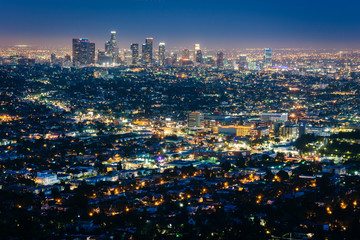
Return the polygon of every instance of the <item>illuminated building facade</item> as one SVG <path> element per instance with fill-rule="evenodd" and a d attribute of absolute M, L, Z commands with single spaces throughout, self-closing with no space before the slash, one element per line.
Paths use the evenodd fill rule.
<path fill-rule="evenodd" d="M 203 113 L 199 112 L 190 112 L 188 116 L 188 127 L 191 128 L 199 128 L 204 127 L 204 117 Z"/>
<path fill-rule="evenodd" d="M 200 51 L 201 51 L 200 46 L 200 44 L 194 44 L 194 50 L 193 61 L 196 62 L 197 62 L 197 52 Z"/>
<path fill-rule="evenodd" d="M 243 69 L 247 68 L 248 63 L 247 62 L 247 56 L 245 55 L 240 55 L 239 62 L 239 70 L 243 70 Z"/>
<path fill-rule="evenodd" d="M 139 45 L 138 43 L 134 43 L 132 44 L 131 44 L 130 48 L 132 52 L 132 64 L 137 64 L 139 59 Z"/>
<path fill-rule="evenodd" d="M 227 126 L 222 126 L 218 128 L 218 133 L 233 135 L 238 136 L 249 136 L 250 134 L 250 132 L 253 127 L 254 126 L 238 126 L 231 125 Z"/>
<path fill-rule="evenodd" d="M 200 46 L 200 44 L 194 44 L 194 62 L 198 63 L 202 63 L 202 52 Z"/>
<path fill-rule="evenodd" d="M 218 52 L 217 55 L 216 63 L 218 68 L 220 68 L 224 66 L 224 56 L 223 52 Z"/>
<path fill-rule="evenodd" d="M 95 62 L 95 43 L 91 43 L 87 38 L 74 38 L 72 43 L 73 57 L 73 62 L 76 64 L 84 65 L 85 64 L 94 64 Z"/>
<path fill-rule="evenodd" d="M 197 50 L 196 53 L 195 58 L 195 62 L 200 63 L 202 63 L 203 62 L 202 57 L 203 59 L 202 55 L 202 51 L 201 50 Z"/>
<path fill-rule="evenodd" d="M 185 60 L 189 60 L 190 58 L 190 53 L 189 49 L 184 49 L 182 52 L 182 59 Z"/>
<path fill-rule="evenodd" d="M 152 57 L 153 51 L 153 38 L 146 38 L 145 40 L 145 44 L 142 45 L 142 59 L 145 64 L 150 64 L 152 63 L 153 55 Z"/>
<path fill-rule="evenodd" d="M 165 64 L 165 43 L 161 42 L 159 44 L 159 64 L 162 66 L 166 65 Z"/>
<path fill-rule="evenodd" d="M 113 62 L 118 62 L 119 58 L 119 50 L 117 46 L 116 35 L 116 31 L 111 31 L 110 40 L 105 43 L 105 53 L 113 58 Z"/>
<path fill-rule="evenodd" d="M 262 113 L 261 116 L 261 121 L 265 122 L 274 121 L 284 121 L 284 122 L 288 121 L 288 113 Z"/>
<path fill-rule="evenodd" d="M 264 66 L 265 70 L 267 68 L 271 68 L 272 66 L 272 50 L 269 48 L 265 48 L 264 57 Z"/>

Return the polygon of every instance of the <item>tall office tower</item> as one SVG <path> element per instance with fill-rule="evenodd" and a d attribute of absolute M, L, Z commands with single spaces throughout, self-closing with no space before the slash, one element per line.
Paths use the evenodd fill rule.
<path fill-rule="evenodd" d="M 122 58 L 124 63 L 126 64 L 124 65 L 131 65 L 132 63 L 132 51 L 127 49 L 124 49 L 123 54 L 123 58 Z"/>
<path fill-rule="evenodd" d="M 108 54 L 114 55 L 118 49 L 117 47 L 116 36 L 116 31 L 111 31 L 111 33 L 110 40 L 105 43 L 105 52 Z"/>
<path fill-rule="evenodd" d="M 182 60 L 189 60 L 190 58 L 190 53 L 189 49 L 184 49 L 182 52 Z"/>
<path fill-rule="evenodd" d="M 165 43 L 161 42 L 159 44 L 159 64 L 162 66 L 166 65 L 165 64 Z"/>
<path fill-rule="evenodd" d="M 265 48 L 264 53 L 264 67 L 265 69 L 273 67 L 272 66 L 272 50 L 269 48 Z"/>
<path fill-rule="evenodd" d="M 247 68 L 247 56 L 245 55 L 240 55 L 239 62 L 239 70 L 243 70 L 243 69 Z"/>
<path fill-rule="evenodd" d="M 147 53 L 147 46 L 144 42 L 142 45 L 142 49 L 141 60 L 144 65 L 146 63 Z"/>
<path fill-rule="evenodd" d="M 195 56 L 195 62 L 200 63 L 204 62 L 203 61 L 202 52 L 201 50 L 197 50 Z"/>
<path fill-rule="evenodd" d="M 216 64 L 218 68 L 223 67 L 224 65 L 224 56 L 223 52 L 218 52 L 217 55 Z"/>
<path fill-rule="evenodd" d="M 95 62 L 95 43 L 89 43 L 89 55 L 90 63 L 94 64 Z"/>
<path fill-rule="evenodd" d="M 152 62 L 153 42 L 153 38 L 146 38 L 145 40 L 145 44 L 142 45 L 142 56 L 143 62 L 147 64 L 151 64 Z"/>
<path fill-rule="evenodd" d="M 116 38 L 116 31 L 111 31 L 110 34 L 111 32 L 110 40 L 105 43 L 105 52 L 107 55 L 111 55 L 113 59 L 113 62 L 118 62 L 119 60 L 119 49 L 117 45 Z"/>
<path fill-rule="evenodd" d="M 51 60 L 50 58 L 51 63 L 55 63 L 56 61 L 56 56 L 53 52 L 51 55 Z"/>
<path fill-rule="evenodd" d="M 171 61 L 172 65 L 173 65 L 177 63 L 177 54 L 173 53 L 171 53 Z"/>
<path fill-rule="evenodd" d="M 116 31 L 111 31 L 110 42 L 113 48 L 117 47 L 116 36 Z"/>
<path fill-rule="evenodd" d="M 134 64 L 134 65 L 138 63 L 139 57 L 139 45 L 136 43 L 132 43 L 134 44 L 131 44 L 130 48 L 132 52 L 132 64 Z"/>
<path fill-rule="evenodd" d="M 197 62 L 197 52 L 201 50 L 200 48 L 200 44 L 194 44 L 194 54 L 193 58 L 194 62 Z"/>
<path fill-rule="evenodd" d="M 110 41 L 106 41 L 105 44 L 105 53 L 107 54 L 111 54 L 112 50 L 111 49 L 111 45 Z"/>
<path fill-rule="evenodd" d="M 199 128 L 204 127 L 204 117 L 203 113 L 196 111 L 198 112 L 193 112 L 189 113 L 188 118 L 188 127 L 191 128 Z"/>
<path fill-rule="evenodd" d="M 95 43 L 91 43 L 87 38 L 74 38 L 72 43 L 73 53 L 73 62 L 76 64 L 81 64 L 79 65 L 87 64 L 91 64 L 95 63 Z"/>

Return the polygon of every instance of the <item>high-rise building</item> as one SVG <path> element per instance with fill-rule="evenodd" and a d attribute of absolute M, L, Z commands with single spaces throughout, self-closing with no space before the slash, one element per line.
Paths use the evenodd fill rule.
<path fill-rule="evenodd" d="M 265 48 L 264 51 L 264 67 L 265 69 L 273 67 L 272 66 L 272 50 L 269 48 Z"/>
<path fill-rule="evenodd" d="M 50 60 L 53 65 L 56 61 L 56 56 L 53 52 L 51 55 L 51 59 Z"/>
<path fill-rule="evenodd" d="M 73 62 L 76 64 L 81 64 L 79 65 L 87 64 L 91 64 L 95 63 L 95 43 L 91 43 L 87 38 L 74 38 L 72 43 L 73 51 Z"/>
<path fill-rule="evenodd" d="M 113 60 L 113 62 L 118 62 L 119 58 L 119 49 L 117 45 L 116 38 L 116 31 L 111 31 L 110 40 L 105 43 L 105 53 L 108 55 L 112 56 Z"/>
<path fill-rule="evenodd" d="M 184 49 L 182 52 L 182 60 L 189 60 L 190 58 L 190 53 L 189 49 Z"/>
<path fill-rule="evenodd" d="M 247 68 L 247 63 L 248 65 L 247 60 L 247 56 L 245 55 L 240 55 L 239 62 L 239 70 L 243 70 L 243 69 Z"/>
<path fill-rule="evenodd" d="M 200 48 L 200 44 L 194 44 L 194 54 L 193 58 L 194 62 L 197 62 L 197 52 L 201 50 Z"/>
<path fill-rule="evenodd" d="M 224 66 L 224 56 L 223 52 L 218 52 L 217 54 L 216 63 L 218 68 L 220 68 Z"/>
<path fill-rule="evenodd" d="M 95 62 L 95 43 L 89 43 L 89 55 L 90 63 L 94 64 Z"/>
<path fill-rule="evenodd" d="M 203 61 L 206 65 L 215 66 L 215 61 L 213 57 L 211 56 L 205 56 L 203 59 Z"/>
<path fill-rule="evenodd" d="M 139 59 L 139 47 L 138 43 L 134 43 L 132 44 L 131 44 L 130 48 L 132 52 L 132 64 L 137 64 Z"/>
<path fill-rule="evenodd" d="M 148 63 L 148 56 L 149 58 L 147 51 L 147 46 L 144 42 L 144 44 L 142 44 L 142 52 L 141 57 L 143 65 L 144 64 Z"/>
<path fill-rule="evenodd" d="M 132 51 L 128 49 L 124 49 L 123 54 L 123 61 L 126 65 L 130 65 L 134 63 L 133 62 Z"/>
<path fill-rule="evenodd" d="M 161 42 L 159 44 L 159 64 L 162 66 L 166 65 L 165 64 L 165 43 Z"/>
<path fill-rule="evenodd" d="M 118 50 L 117 48 L 116 35 L 116 31 L 111 31 L 111 33 L 110 40 L 105 43 L 105 51 L 107 54 L 111 54 L 112 55 L 116 54 L 116 50 Z"/>
<path fill-rule="evenodd" d="M 153 38 L 146 38 L 145 40 L 145 44 L 142 45 L 142 56 L 143 62 L 147 64 L 151 64 L 152 62 L 153 42 Z"/>
<path fill-rule="evenodd" d="M 106 41 L 105 44 L 105 53 L 110 54 L 111 54 L 112 50 L 111 44 L 110 41 Z"/>
<path fill-rule="evenodd" d="M 196 50 L 201 50 L 200 45 L 201 44 L 194 44 L 194 52 L 198 51 Z"/>
<path fill-rule="evenodd" d="M 300 124 L 299 125 L 299 135 L 300 137 L 306 134 L 306 124 L 302 123 Z"/>
<path fill-rule="evenodd" d="M 194 44 L 194 56 L 193 58 L 194 62 L 198 63 L 202 63 L 202 52 L 200 46 L 200 44 Z"/>
<path fill-rule="evenodd" d="M 197 50 L 195 56 L 195 62 L 200 63 L 202 63 L 203 62 L 202 57 L 202 51 L 201 50 Z"/>
<path fill-rule="evenodd" d="M 115 48 L 117 46 L 116 37 L 116 31 L 111 31 L 110 42 L 113 48 Z"/>
<path fill-rule="evenodd" d="M 173 65 L 177 63 L 177 54 L 173 53 L 171 53 L 171 64 Z"/>
<path fill-rule="evenodd" d="M 191 128 L 199 128 L 204 127 L 204 117 L 203 113 L 196 111 L 198 112 L 193 112 L 189 113 L 188 118 L 188 127 Z"/>

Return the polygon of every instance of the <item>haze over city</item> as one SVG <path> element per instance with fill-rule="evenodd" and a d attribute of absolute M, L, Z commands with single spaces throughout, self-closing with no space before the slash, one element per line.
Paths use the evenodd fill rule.
<path fill-rule="evenodd" d="M 74 37 L 87 37 L 100 46 L 110 30 L 116 30 L 118 34 L 119 46 L 124 49 L 132 42 L 137 42 L 146 37 L 154 37 L 155 42 L 166 42 L 169 47 L 185 47 L 197 42 L 209 48 L 247 48 L 260 47 L 285 48 L 289 47 L 332 48 L 344 49 L 360 47 L 359 41 L 360 37 L 358 11 L 360 3 L 355 0 L 340 2 L 334 0 L 326 1 L 290 1 L 282 0 L 268 1 L 262 0 L 256 1 L 232 0 L 218 1 L 212 0 L 204 1 L 144 0 L 103 1 L 39 0 L 31 1 L 21 0 L 1 0 L 2 13 L 0 17 L 0 46 L 4 47 L 19 44 L 27 44 L 39 47 L 70 47 L 72 43 L 68 40 Z"/>

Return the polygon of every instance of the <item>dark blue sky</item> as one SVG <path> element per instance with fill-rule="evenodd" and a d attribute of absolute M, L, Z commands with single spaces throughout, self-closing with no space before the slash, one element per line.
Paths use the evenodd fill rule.
<path fill-rule="evenodd" d="M 48 46 L 70 46 L 72 37 L 87 37 L 97 44 L 96 48 L 103 48 L 103 42 L 109 38 L 109 31 L 114 29 L 118 32 L 117 36 L 121 47 L 128 47 L 131 42 L 143 43 L 145 37 L 154 37 L 155 45 L 160 41 L 166 42 L 168 47 L 191 47 L 194 42 L 202 43 L 202 47 L 219 48 L 276 47 L 310 47 L 360 48 L 360 2 L 353 0 L 349 1 L 321 0 L 245 0 L 119 0 L 89 1 L 65 0 L 0 0 L 0 46 L 6 46 L 16 44 L 28 44 Z"/>

